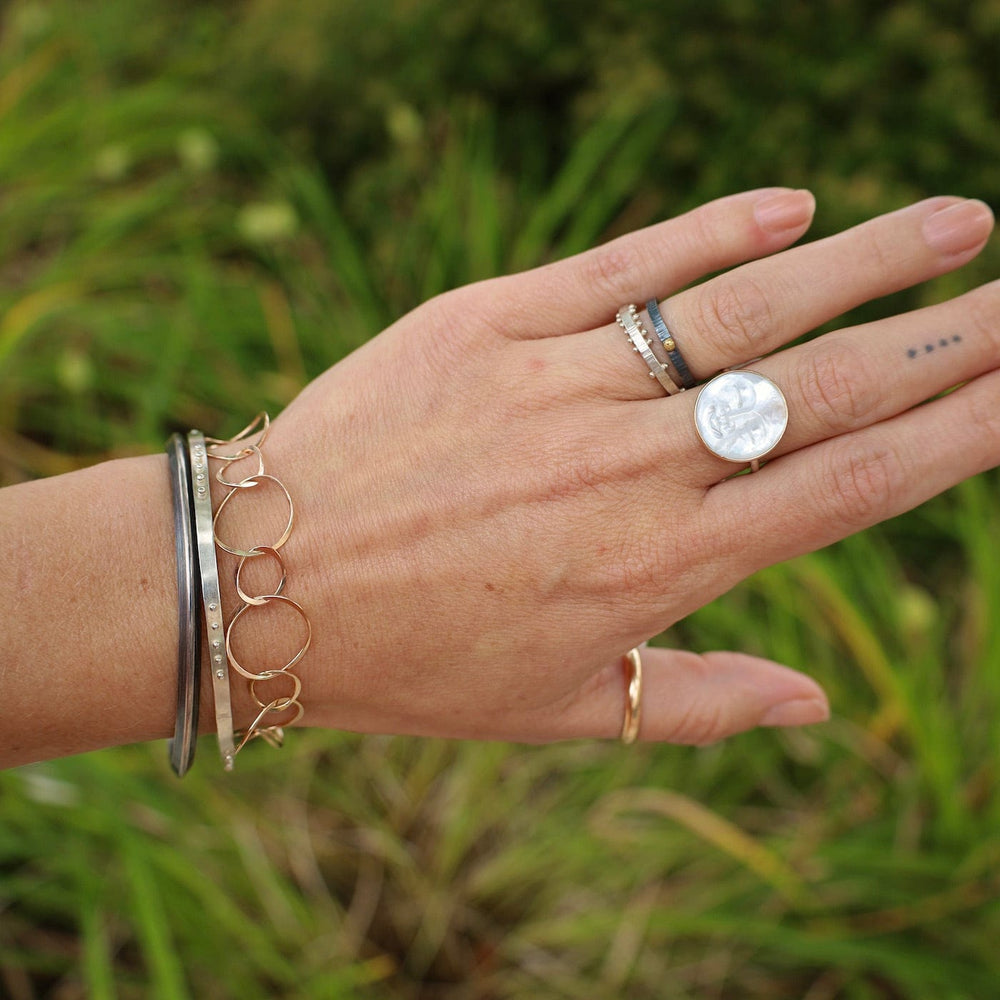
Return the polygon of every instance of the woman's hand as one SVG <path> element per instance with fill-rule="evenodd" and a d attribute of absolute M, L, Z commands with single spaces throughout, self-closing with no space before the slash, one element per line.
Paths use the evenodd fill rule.
<path fill-rule="evenodd" d="M 960 480 L 1000 463 L 1000 286 L 994 284 L 911 314 L 830 333 L 796 348 L 787 343 L 854 306 L 959 267 L 980 252 L 993 224 L 983 203 L 936 197 L 818 242 L 786 250 L 809 227 L 814 201 L 807 192 L 770 189 L 731 196 L 561 263 L 459 289 L 422 305 L 309 386 L 275 423 L 269 443 L 269 469 L 281 476 L 296 499 L 297 527 L 288 547 L 289 589 L 314 618 L 313 646 L 302 666 L 307 723 L 358 730 L 537 741 L 618 735 L 625 705 L 622 653 L 713 599 L 761 567 L 820 547 L 912 507 Z M 815 682 L 785 667 L 738 653 L 645 649 L 642 739 L 702 744 L 757 725 L 802 724 L 827 717 L 826 699 Z M 697 380 L 764 355 L 753 367 L 784 390 L 790 413 L 787 432 L 758 474 L 732 477 L 737 468 L 706 451 L 693 428 L 696 389 L 667 398 L 614 321 L 617 308 L 654 298 Z M 916 405 L 963 381 L 962 388 L 925 406 Z M 724 268 L 734 268 L 689 289 L 688 283 Z"/>

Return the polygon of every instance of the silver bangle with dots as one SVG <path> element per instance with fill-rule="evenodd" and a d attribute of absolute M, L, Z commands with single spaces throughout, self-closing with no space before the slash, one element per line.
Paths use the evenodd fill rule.
<path fill-rule="evenodd" d="M 188 435 L 191 475 L 191 488 L 195 518 L 195 532 L 201 580 L 201 587 L 207 642 L 207 662 L 210 666 L 214 697 L 216 724 L 220 752 L 226 770 L 232 770 L 235 757 L 234 729 L 228 670 L 225 653 L 224 628 L 214 534 L 208 459 L 205 437 L 200 431 L 192 430 Z"/>

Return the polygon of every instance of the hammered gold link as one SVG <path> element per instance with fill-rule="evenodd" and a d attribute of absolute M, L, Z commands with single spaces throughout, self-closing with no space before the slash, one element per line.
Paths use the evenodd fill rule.
<path fill-rule="evenodd" d="M 264 474 L 248 477 L 231 490 L 223 499 L 216 512 L 213 522 L 213 529 L 215 533 L 215 542 L 223 550 L 231 554 L 242 557 L 252 556 L 258 549 L 263 548 L 279 549 L 287 541 L 291 534 L 294 520 L 294 506 L 288 490 L 280 480 L 273 476 Z M 285 528 L 277 541 L 265 546 L 255 546 L 250 549 L 240 549 L 230 546 L 218 537 L 218 522 L 224 511 L 234 496 L 245 494 L 246 486 L 257 485 L 263 482 L 272 482 L 283 492 L 288 504 L 288 520 Z"/>
<path fill-rule="evenodd" d="M 270 418 L 263 411 L 231 440 L 208 438 L 207 458 L 223 464 L 215 479 L 229 490 L 220 503 L 212 520 L 213 539 L 218 549 L 240 558 L 235 573 L 236 590 L 242 604 L 230 620 L 225 632 L 225 652 L 230 668 L 248 680 L 251 697 L 260 710 L 248 728 L 237 736 L 239 740 L 234 756 L 251 740 L 259 738 L 274 746 L 282 746 L 285 727 L 296 723 L 304 716 L 304 708 L 299 700 L 303 681 L 290 670 L 301 660 L 311 646 L 312 628 L 308 615 L 297 602 L 283 595 L 287 577 L 285 562 L 279 551 L 291 535 L 295 513 L 291 496 L 281 480 L 266 473 L 262 448 L 270 429 Z M 306 629 L 304 642 L 292 658 L 280 669 L 267 668 L 254 672 L 240 662 L 233 652 L 233 633 L 238 621 L 252 608 L 266 606 L 276 602 L 289 605 L 304 621 Z M 253 489 L 272 482 L 284 495 L 288 505 L 288 521 L 278 540 L 269 545 L 255 545 L 247 549 L 239 549 L 224 542 L 218 535 L 219 520 L 235 495 L 257 495 Z M 267 555 L 275 560 L 281 572 L 281 579 L 271 593 L 251 595 L 244 587 L 242 573 L 247 561 Z M 231 465 L 257 455 L 257 472 L 238 481 L 225 478 Z M 284 679 L 291 681 L 292 689 L 289 694 L 264 701 L 257 687 L 268 682 L 280 683 Z M 293 712 L 292 718 L 280 724 L 264 725 L 268 715 Z M 226 448 L 225 453 L 212 450 Z"/>
<path fill-rule="evenodd" d="M 226 636 L 225 647 L 230 666 L 243 676 L 252 681 L 261 679 L 265 679 L 263 674 L 269 674 L 273 672 L 285 672 L 298 663 L 308 650 L 311 643 L 312 630 L 309 618 L 298 603 L 287 597 L 280 595 L 265 595 L 266 599 L 262 605 L 244 604 L 233 617 L 226 630 Z M 241 617 L 252 608 L 266 605 L 274 601 L 282 602 L 290 606 L 302 617 L 307 629 L 305 641 L 299 651 L 283 666 L 279 668 L 267 668 L 259 673 L 253 673 L 243 666 L 237 659 L 231 648 L 233 629 Z"/>
<path fill-rule="evenodd" d="M 246 605 L 261 606 L 266 604 L 271 597 L 276 597 L 281 595 L 286 582 L 287 576 L 283 558 L 278 550 L 270 546 L 259 546 L 241 558 L 236 570 L 235 579 L 236 589 L 239 597 Z M 281 571 L 281 579 L 276 587 L 263 596 L 254 597 L 249 595 L 243 590 L 241 582 L 241 574 L 244 566 L 249 559 L 253 559 L 260 555 L 270 555 L 278 564 Z"/>
<path fill-rule="evenodd" d="M 239 734 L 242 738 L 235 751 L 236 754 L 254 738 L 261 738 L 274 747 L 282 747 L 284 734 L 284 727 L 296 724 L 304 715 L 302 704 L 296 701 L 287 707 L 293 707 L 297 710 L 295 716 L 281 725 L 275 725 L 263 727 L 260 724 L 267 715 L 274 711 L 288 710 L 275 708 L 283 700 L 277 699 L 261 709 L 253 723 L 249 726 L 247 730 Z"/>
<path fill-rule="evenodd" d="M 208 457 L 213 460 L 229 462 L 245 457 L 251 452 L 254 447 L 261 449 L 270 431 L 270 416 L 264 411 L 260 411 L 250 423 L 233 437 L 228 440 L 206 437 Z M 237 444 L 258 433 L 258 438 L 253 445 L 246 446 L 236 453 L 231 455 L 214 453 L 211 448 L 232 444 Z M 259 431 L 257 425 L 261 425 Z"/>
<path fill-rule="evenodd" d="M 301 692 L 302 684 L 301 679 L 296 675 L 286 671 L 265 671 L 257 679 L 250 681 L 250 689 L 251 695 L 259 708 L 263 708 L 270 704 L 274 706 L 273 711 L 284 711 L 293 704 L 298 702 L 298 697 Z M 293 693 L 284 698 L 272 699 L 271 703 L 266 703 L 259 698 L 256 692 L 256 684 L 279 677 L 289 677 L 294 683 Z"/>
<path fill-rule="evenodd" d="M 265 471 L 263 455 L 259 446 L 255 444 L 246 449 L 245 454 L 225 461 L 215 477 L 217 482 L 224 486 L 234 489 L 252 488 L 257 483 L 249 481 L 264 475 Z M 225 473 L 231 466 L 247 459 L 255 453 L 258 457 L 258 472 L 248 477 L 244 477 L 239 481 L 228 480 L 224 477 Z"/>

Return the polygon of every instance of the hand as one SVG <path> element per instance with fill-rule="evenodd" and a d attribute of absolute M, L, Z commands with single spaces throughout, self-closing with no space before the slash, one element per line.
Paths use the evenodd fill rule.
<path fill-rule="evenodd" d="M 287 560 L 295 593 L 314 618 L 314 645 L 302 667 L 308 723 L 358 730 L 536 741 L 618 735 L 625 701 L 621 655 L 768 564 L 813 550 L 912 507 L 951 485 L 1000 462 L 999 374 L 1000 286 L 991 285 L 911 314 L 830 333 L 797 347 L 785 344 L 858 304 L 959 267 L 980 252 L 993 224 L 985 204 L 953 198 L 933 198 L 821 241 L 786 250 L 808 228 L 814 205 L 809 193 L 772 189 L 731 196 L 566 261 L 459 289 L 424 304 L 311 384 L 273 425 L 269 462 L 296 497 L 298 522 Z M 645 649 L 642 739 L 702 744 L 757 725 L 818 722 L 829 710 L 817 684 L 786 667 L 738 653 Z M 655 297 L 697 380 L 766 354 L 754 367 L 784 390 L 790 415 L 787 432 L 758 474 L 741 475 L 702 446 L 692 423 L 697 390 L 666 397 L 613 321 L 619 305 Z M 732 270 L 682 291 L 695 278 L 736 265 Z M 962 388 L 925 406 L 916 405 L 963 381 Z"/>

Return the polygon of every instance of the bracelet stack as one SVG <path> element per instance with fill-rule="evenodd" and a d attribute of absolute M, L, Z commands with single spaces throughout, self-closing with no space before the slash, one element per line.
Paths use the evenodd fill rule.
<path fill-rule="evenodd" d="M 207 438 L 199 431 L 191 430 L 185 443 L 180 434 L 173 435 L 167 445 L 173 494 L 179 604 L 178 700 L 175 734 L 169 748 L 170 762 L 178 776 L 183 776 L 193 761 L 198 724 L 200 673 L 202 662 L 210 671 L 220 752 L 226 770 L 232 770 L 237 754 L 252 740 L 258 737 L 277 747 L 283 742 L 283 727 L 301 720 L 304 710 L 299 698 L 303 682 L 293 670 L 309 650 L 312 624 L 301 606 L 283 593 L 288 577 L 281 550 L 291 535 L 295 513 L 290 495 L 281 480 L 266 473 L 262 449 L 271 425 L 265 412 L 232 439 Z M 255 610 L 269 605 L 292 610 L 304 625 L 304 635 L 296 652 L 282 667 L 249 668 L 234 650 L 234 632 Z M 287 506 L 287 521 L 279 537 L 271 543 L 240 548 L 219 538 L 219 522 L 229 507 L 267 492 L 278 492 Z M 230 670 L 245 680 L 259 713 L 244 731 L 234 732 L 230 687 Z M 265 593 L 248 593 L 243 580 L 246 563 L 264 557 L 276 565 L 280 578 L 274 587 L 264 587 Z M 237 557 L 234 569 L 235 589 L 241 603 L 226 623 L 222 602 L 218 557 Z M 212 462 L 220 466 L 214 479 L 228 489 L 213 515 L 210 482 Z M 242 478 L 231 477 L 230 468 L 253 459 L 257 469 Z M 196 582 L 200 581 L 200 614 Z"/>

